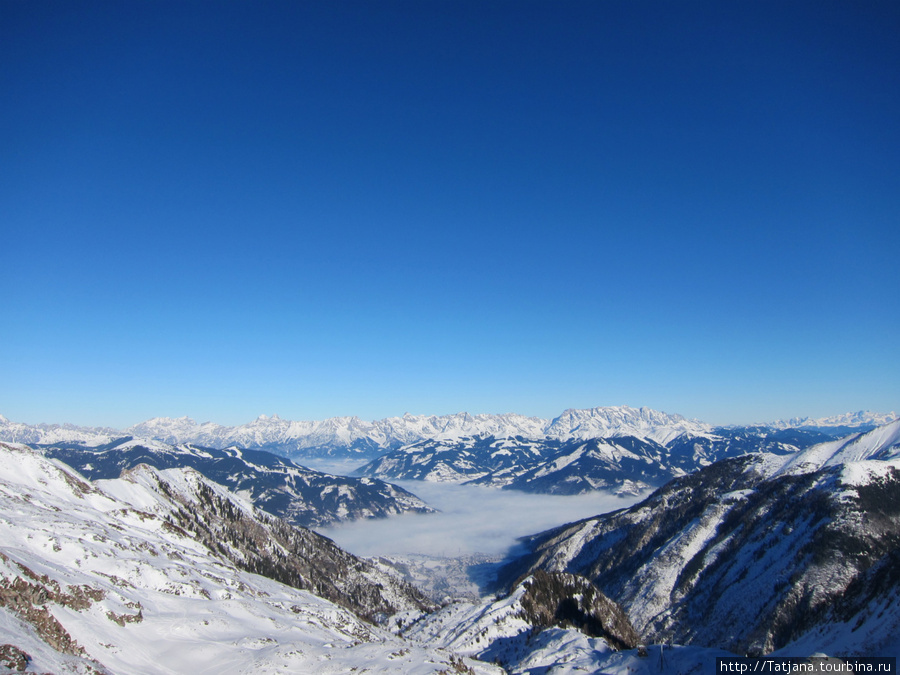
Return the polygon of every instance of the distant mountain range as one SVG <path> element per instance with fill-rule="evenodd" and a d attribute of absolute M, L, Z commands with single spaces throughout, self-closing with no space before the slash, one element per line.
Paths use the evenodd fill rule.
<path fill-rule="evenodd" d="M 384 480 L 421 480 L 459 483 L 550 494 L 577 494 L 600 490 L 636 495 L 652 487 L 658 487 L 674 477 L 684 475 L 724 458 L 759 452 L 781 455 L 795 453 L 814 444 L 829 440 L 830 436 L 817 431 L 795 429 L 773 430 L 768 428 L 752 427 L 710 431 L 697 435 L 686 431 L 674 437 L 660 432 L 659 437 L 672 437 L 664 443 L 631 435 L 592 438 L 548 439 L 538 440 L 523 438 L 468 437 L 450 440 L 424 440 L 387 453 L 357 470 L 363 475 Z"/>
<path fill-rule="evenodd" d="M 692 671 L 717 656 L 745 654 L 868 656 L 900 655 L 900 419 L 835 440 L 815 430 L 758 428 L 686 432 L 658 440 L 632 436 L 529 440 L 467 437 L 434 445 L 433 455 L 452 454 L 471 441 L 468 461 L 498 461 L 492 480 L 526 456 L 557 450 L 565 452 L 514 479 L 529 482 L 559 471 L 564 483 L 590 468 L 577 463 L 592 453 L 628 472 L 631 460 L 652 470 L 684 471 L 638 504 L 530 536 L 499 576 L 506 592 L 471 603 L 452 603 L 436 611 L 430 601 L 379 562 L 363 560 L 339 549 L 332 541 L 255 508 L 254 502 L 276 511 L 287 503 L 344 494 L 376 481 L 316 474 L 265 451 L 205 448 L 134 439 L 89 447 L 73 442 L 37 448 L 0 442 L 0 670 L 22 672 L 164 673 L 214 668 L 217 672 L 342 672 L 467 673 L 602 672 L 621 675 Z M 352 507 L 352 499 L 330 505 L 339 512 Z M 95 478 L 89 482 L 61 459 Z"/>
<path fill-rule="evenodd" d="M 421 480 L 462 483 L 553 494 L 575 494 L 599 490 L 635 495 L 727 457 L 756 452 L 790 454 L 838 435 L 868 430 L 894 415 L 861 412 L 814 420 L 804 418 L 751 427 L 718 427 L 647 408 L 621 406 L 565 411 L 551 421 L 514 414 L 492 415 L 405 416 L 368 423 L 354 417 L 333 418 L 319 422 L 296 422 L 263 416 L 249 424 L 235 427 L 196 423 L 187 418 L 155 418 L 120 432 L 110 429 L 88 429 L 67 425 L 27 425 L 0 418 L 0 440 L 46 447 L 90 477 L 115 477 L 117 471 L 135 466 L 144 452 L 148 464 L 160 468 L 188 465 L 234 490 L 248 489 L 247 470 L 234 469 L 227 477 L 222 468 L 256 453 L 266 475 L 255 478 L 253 492 L 256 505 L 302 526 L 322 525 L 332 520 L 379 516 L 426 506 L 416 505 L 396 487 L 371 481 Z M 301 462 L 323 457 L 358 460 L 361 479 L 321 480 L 311 471 L 275 466 L 274 454 Z M 163 444 L 171 450 L 155 453 L 154 444 Z"/>
<path fill-rule="evenodd" d="M 155 418 L 123 430 L 83 427 L 66 424 L 27 424 L 12 422 L 0 415 L 0 440 L 33 444 L 79 443 L 88 446 L 104 445 L 124 436 L 157 440 L 174 445 L 188 444 L 221 449 L 232 446 L 264 450 L 296 459 L 327 456 L 352 457 L 368 460 L 395 449 L 425 440 L 448 441 L 469 437 L 547 439 L 561 441 L 629 436 L 665 445 L 683 434 L 701 436 L 716 433 L 718 429 L 706 423 L 646 408 L 615 406 L 565 411 L 556 418 L 544 419 L 516 414 L 493 415 L 460 413 L 440 416 L 407 415 L 368 422 L 355 417 L 341 417 L 318 421 L 292 421 L 264 415 L 249 423 L 231 427 L 208 422 L 200 424 L 189 418 Z M 759 425 L 776 429 L 800 428 L 820 430 L 833 435 L 871 428 L 895 419 L 895 414 L 860 412 L 815 420 L 804 418 Z"/>

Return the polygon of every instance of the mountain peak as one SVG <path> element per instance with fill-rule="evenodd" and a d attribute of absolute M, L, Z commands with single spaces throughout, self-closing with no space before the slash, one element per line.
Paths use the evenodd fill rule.
<path fill-rule="evenodd" d="M 623 436 L 627 435 L 665 443 L 684 433 L 702 435 L 710 433 L 713 429 L 710 425 L 694 420 L 644 407 L 638 409 L 625 405 L 606 407 L 598 407 L 587 409 L 568 409 L 549 423 L 546 435 L 557 438 L 571 437 L 582 438 L 589 438 Z"/>
<path fill-rule="evenodd" d="M 851 412 L 819 418 L 803 417 L 797 417 L 768 423 L 764 425 L 778 428 L 819 427 L 823 428 L 836 427 L 881 426 L 889 423 L 899 418 L 895 412 L 881 413 L 860 410 L 855 412 Z"/>
<path fill-rule="evenodd" d="M 5 417 L 0 417 L 0 440 L 42 444 L 69 442 L 92 446 L 102 445 L 124 435 L 154 439 L 173 444 L 187 443 L 216 448 L 235 446 L 251 449 L 266 449 L 296 458 L 341 455 L 368 459 L 403 446 L 430 439 L 452 440 L 467 437 L 523 438 L 557 440 L 607 438 L 629 436 L 665 444 L 684 434 L 701 437 L 714 433 L 714 426 L 696 420 L 646 407 L 636 408 L 625 405 L 581 409 L 569 408 L 551 420 L 517 414 L 471 414 L 465 411 L 444 415 L 414 415 L 408 412 L 402 415 L 368 422 L 356 416 L 336 417 L 318 421 L 282 420 L 277 414 L 260 416 L 251 422 L 236 426 L 226 426 L 210 422 L 199 425 L 190 417 L 155 417 L 121 431 L 61 425 L 30 425 L 9 422 Z M 895 413 L 883 414 L 861 411 L 817 420 L 804 418 L 763 425 L 779 429 L 802 427 L 830 426 L 835 429 L 879 426 L 895 419 Z"/>

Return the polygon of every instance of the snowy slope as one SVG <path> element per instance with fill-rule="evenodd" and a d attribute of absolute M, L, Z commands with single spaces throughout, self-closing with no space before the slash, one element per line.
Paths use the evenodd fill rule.
<path fill-rule="evenodd" d="M 248 450 L 232 447 L 221 450 L 184 444 L 175 446 L 163 442 L 143 439 L 119 440 L 93 449 L 70 445 L 56 445 L 44 448 L 45 454 L 63 461 L 91 479 L 116 478 L 123 471 L 144 463 L 159 469 L 190 467 L 231 490 L 248 496 L 256 506 L 294 524 L 308 527 L 364 518 L 380 518 L 407 512 L 422 513 L 434 512 L 429 506 L 406 490 L 379 480 L 329 475 L 299 466 L 287 459 L 264 451 Z"/>
<path fill-rule="evenodd" d="M 485 600 L 479 603 L 453 603 L 403 628 L 403 635 L 425 644 L 439 645 L 457 652 L 500 664 L 511 674 L 556 673 L 605 673 L 611 675 L 713 673 L 716 656 L 734 656 L 724 651 L 680 646 L 637 648 L 638 637 L 619 608 L 605 598 L 585 580 L 569 575 L 543 575 L 541 582 L 544 593 L 534 594 L 535 577 L 527 577 L 502 598 Z M 578 612 L 583 612 L 581 619 L 591 615 L 590 627 L 575 628 Z M 554 598 L 545 592 L 550 589 L 554 593 L 563 592 Z"/>
<path fill-rule="evenodd" d="M 802 474 L 826 467 L 867 460 L 886 460 L 900 457 L 900 419 L 866 433 L 853 435 L 837 440 L 816 445 L 785 459 L 785 463 L 777 469 L 779 474 Z"/>
<path fill-rule="evenodd" d="M 353 669 L 405 673 L 452 672 L 456 666 L 450 654 L 401 640 L 357 618 L 345 609 L 312 594 L 242 570 L 198 541 L 197 535 L 174 523 L 181 503 L 168 497 L 151 470 L 134 479 L 103 482 L 103 490 L 86 482 L 66 466 L 47 459 L 27 447 L 0 444 L 0 620 L 3 642 L 30 654 L 29 671 L 63 673 L 268 673 L 291 672 L 344 673 Z M 172 494 L 196 496 L 202 476 L 182 472 L 167 472 L 165 483 Z M 220 487 L 205 482 L 206 488 L 236 513 L 246 513 L 249 505 L 236 502 Z M 489 666 L 469 663 L 478 672 L 501 672 Z"/>
<path fill-rule="evenodd" d="M 623 607 L 634 624 L 647 640 L 720 648 L 739 653 L 763 654 L 795 644 L 828 654 L 839 643 L 843 654 L 869 655 L 894 648 L 900 620 L 898 611 L 883 612 L 883 598 L 897 596 L 900 589 L 896 543 L 900 537 L 900 460 L 897 456 L 898 422 L 843 441 L 818 445 L 796 456 L 763 454 L 727 459 L 673 481 L 629 509 L 575 523 L 535 536 L 528 545 L 531 552 L 505 570 L 508 581 L 538 569 L 583 574 Z"/>
<path fill-rule="evenodd" d="M 619 649 L 636 647 L 639 639 L 621 609 L 606 598 L 585 579 L 569 575 L 553 575 L 540 572 L 518 584 L 506 597 L 475 603 L 458 603 L 447 605 L 437 612 L 425 616 L 403 630 L 403 634 L 422 643 L 435 645 L 487 661 L 498 662 L 511 672 L 542 666 L 547 667 L 567 664 L 571 667 L 590 665 L 595 669 L 604 656 Z"/>
<path fill-rule="evenodd" d="M 753 428 L 736 428 L 698 435 L 684 432 L 664 445 L 652 440 L 630 436 L 560 440 L 547 438 L 539 440 L 524 438 L 466 437 L 458 439 L 426 440 L 391 451 L 357 470 L 363 475 L 389 480 L 419 480 L 460 483 L 551 494 L 577 494 L 600 490 L 632 495 L 663 484 L 674 477 L 688 474 L 721 458 L 763 451 L 780 455 L 791 455 L 826 436 L 810 432 L 776 431 Z"/>

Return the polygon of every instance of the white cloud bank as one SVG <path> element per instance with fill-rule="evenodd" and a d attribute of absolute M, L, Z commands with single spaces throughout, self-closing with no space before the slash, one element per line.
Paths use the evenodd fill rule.
<path fill-rule="evenodd" d="M 379 520 L 365 520 L 319 529 L 320 533 L 331 538 L 344 549 L 361 556 L 398 555 L 417 553 L 445 557 L 473 554 L 502 555 L 515 545 L 517 538 L 546 530 L 559 525 L 629 506 L 641 497 L 622 497 L 600 492 L 576 496 L 539 495 L 509 490 L 418 481 L 394 481 L 442 512 L 429 515 L 405 515 Z"/>

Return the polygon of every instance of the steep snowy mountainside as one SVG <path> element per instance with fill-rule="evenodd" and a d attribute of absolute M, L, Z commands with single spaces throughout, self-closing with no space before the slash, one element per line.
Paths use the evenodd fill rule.
<path fill-rule="evenodd" d="M 793 474 L 802 474 L 825 467 L 866 460 L 886 460 L 900 457 L 900 419 L 865 433 L 854 434 L 841 439 L 816 445 L 802 451 L 791 457 L 778 469 L 778 473 Z"/>
<path fill-rule="evenodd" d="M 231 559 L 267 551 L 272 565 L 287 562 L 313 545 L 313 541 L 280 539 L 267 529 L 275 519 L 255 517 L 253 509 L 195 472 L 183 470 L 159 472 L 142 466 L 125 478 L 91 484 L 68 467 L 22 445 L 0 444 L 0 628 L 4 643 L 27 655 L 25 666 L 31 672 L 168 675 L 175 672 L 297 672 L 340 673 L 362 671 L 425 673 L 451 672 L 463 662 L 449 654 L 397 638 L 360 619 L 346 609 L 313 594 L 240 569 Z M 464 665 L 480 673 L 500 673 L 489 665 L 468 661 Z M 354 582 L 385 594 L 360 574 Z M 212 549 L 204 537 L 204 526 L 218 538 Z M 309 582 L 301 570 L 296 581 Z M 229 538 L 220 538 L 227 528 L 233 532 Z M 326 567 L 323 572 L 334 575 L 338 570 Z"/>
<path fill-rule="evenodd" d="M 716 658 L 735 656 L 725 651 L 682 646 L 640 645 L 639 637 L 620 608 L 582 576 L 538 572 L 520 581 L 505 597 L 485 599 L 477 603 L 453 603 L 410 624 L 405 624 L 397 617 L 402 634 L 424 644 L 437 645 L 499 664 L 511 675 L 602 673 L 609 675 L 657 675 L 661 673 L 697 674 L 711 672 Z"/>
<path fill-rule="evenodd" d="M 414 495 L 399 487 L 376 479 L 335 476 L 304 468 L 282 457 L 263 451 L 231 447 L 220 450 L 184 444 L 175 446 L 159 441 L 140 439 L 122 439 L 91 449 L 75 446 L 57 445 L 43 448 L 47 456 L 60 459 L 91 479 L 117 478 L 122 471 L 144 464 L 160 469 L 190 467 L 232 491 L 244 494 L 259 508 L 297 525 L 308 527 L 361 518 L 375 518 L 409 512 L 422 513 L 434 512 L 430 507 Z"/>
<path fill-rule="evenodd" d="M 900 534 L 900 460 L 896 455 L 896 422 L 840 444 L 821 444 L 801 453 L 817 460 L 799 464 L 793 455 L 754 454 L 722 460 L 687 476 L 678 477 L 632 508 L 570 524 L 531 538 L 527 545 L 530 552 L 504 570 L 507 582 L 538 569 L 583 574 L 620 605 L 646 640 L 718 648 L 738 653 L 765 654 L 800 641 L 828 654 L 834 642 L 811 643 L 809 636 L 841 633 L 843 654 L 872 655 L 896 643 L 893 637 L 900 628 L 900 611 L 879 615 L 882 598 L 899 595 L 900 579 L 893 571 Z"/>
<path fill-rule="evenodd" d="M 341 549 L 330 540 L 307 529 L 294 527 L 282 520 L 259 511 L 221 486 L 210 481 L 193 469 L 168 469 L 160 472 L 144 463 L 122 474 L 120 479 L 96 481 L 96 485 L 107 493 L 146 511 L 159 514 L 167 521 L 191 533 L 204 546 L 221 554 L 238 567 L 314 593 L 318 596 L 344 606 L 362 618 L 370 620 L 402 610 L 424 611 L 431 606 L 423 595 L 398 578 L 385 574 L 382 569 Z"/>

